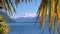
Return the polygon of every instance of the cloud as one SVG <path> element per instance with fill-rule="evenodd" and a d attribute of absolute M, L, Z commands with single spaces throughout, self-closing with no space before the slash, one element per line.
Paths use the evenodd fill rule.
<path fill-rule="evenodd" d="M 25 16 L 28 17 L 36 17 L 36 13 L 26 13 Z"/>
<path fill-rule="evenodd" d="M 17 15 L 10 18 L 18 18 L 22 17 L 26 18 L 30 17 L 31 18 L 36 17 L 36 13 L 25 13 L 25 14 L 21 16 L 17 16 Z"/>

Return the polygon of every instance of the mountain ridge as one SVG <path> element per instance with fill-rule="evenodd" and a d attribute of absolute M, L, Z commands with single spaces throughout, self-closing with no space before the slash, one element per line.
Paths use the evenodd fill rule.
<path fill-rule="evenodd" d="M 39 22 L 37 19 L 36 21 L 36 17 L 32 18 L 27 17 L 29 18 L 21 17 L 19 18 L 14 19 L 15 21 L 20 22 L 27 22 L 25 23 L 29 22 L 31 23 L 34 22 Z"/>

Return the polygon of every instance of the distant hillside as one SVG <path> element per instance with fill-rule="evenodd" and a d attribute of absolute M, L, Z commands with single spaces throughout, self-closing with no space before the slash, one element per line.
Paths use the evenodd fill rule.
<path fill-rule="evenodd" d="M 5 20 L 10 23 L 15 23 L 17 21 L 15 21 L 9 17 L 6 13 L 2 12 L 0 12 L 0 16 L 1 14 L 3 18 L 3 20 Z"/>
<path fill-rule="evenodd" d="M 36 23 L 40 21 L 35 19 L 37 18 L 36 17 L 32 18 L 27 17 L 29 18 L 21 17 L 19 18 L 13 19 L 16 21 L 22 23 L 33 23 L 31 22 Z"/>

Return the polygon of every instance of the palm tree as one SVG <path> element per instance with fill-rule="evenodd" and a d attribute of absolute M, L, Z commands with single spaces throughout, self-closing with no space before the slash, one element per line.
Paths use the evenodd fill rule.
<path fill-rule="evenodd" d="M 47 13 L 47 9 L 49 13 L 49 19 L 48 23 L 49 27 L 49 33 L 51 29 L 52 30 L 52 34 L 54 34 L 54 31 L 55 23 L 57 23 L 57 25 L 56 29 L 57 27 L 56 34 L 59 34 L 60 24 L 60 0 L 41 0 L 40 6 L 39 6 L 37 14 L 38 14 L 38 17 L 40 17 L 40 23 L 42 30 L 43 33 L 44 31 L 44 26 L 46 18 Z M 57 20 L 57 21 L 56 22 L 56 20 Z"/>
<path fill-rule="evenodd" d="M 12 11 L 15 12 L 16 12 L 15 7 L 14 9 L 14 4 L 16 4 L 16 7 L 19 3 L 23 3 L 23 2 L 27 3 L 33 1 L 31 0 L 0 0 L 0 12 L 2 12 L 2 9 L 6 10 L 4 11 L 10 14 L 11 15 L 12 15 Z M 0 24 L 1 22 L 0 27 L 0 34 L 7 34 L 9 30 L 9 25 L 8 27 L 2 17 L 2 15 L 0 15 Z M 3 13 L 1 13 L 1 14 L 2 14 Z"/>

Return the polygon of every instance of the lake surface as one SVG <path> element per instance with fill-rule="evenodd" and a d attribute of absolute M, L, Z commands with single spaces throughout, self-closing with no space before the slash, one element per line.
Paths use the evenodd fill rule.
<path fill-rule="evenodd" d="M 42 31 L 40 27 L 39 23 L 8 23 L 8 24 L 11 28 L 10 27 L 10 32 L 7 34 L 41 34 Z M 47 22 L 44 29 L 46 30 L 44 30 L 44 34 L 49 34 L 48 27 L 48 25 Z"/>

